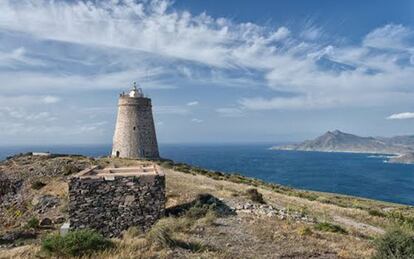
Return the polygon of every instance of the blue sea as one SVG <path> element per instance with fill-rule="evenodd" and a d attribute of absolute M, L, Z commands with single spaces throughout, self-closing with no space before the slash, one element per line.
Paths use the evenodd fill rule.
<path fill-rule="evenodd" d="M 261 144 L 237 145 L 202 145 L 167 144 L 159 146 L 162 157 L 213 170 L 235 173 L 257 178 L 270 182 L 303 189 L 351 195 L 404 204 L 414 205 L 414 165 L 392 164 L 386 162 L 388 158 L 384 155 L 340 153 L 305 152 L 293 151 L 276 151 L 267 149 L 272 145 Z M 21 152 L 36 151 L 49 151 L 55 153 L 64 153 L 81 154 L 91 156 L 101 156 L 110 154 L 110 145 L 94 146 L 62 146 L 40 147 L 0 147 L 0 159 L 4 159 L 6 156 Z"/>

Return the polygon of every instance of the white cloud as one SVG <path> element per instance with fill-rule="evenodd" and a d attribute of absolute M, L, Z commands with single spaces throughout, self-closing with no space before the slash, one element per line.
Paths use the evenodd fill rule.
<path fill-rule="evenodd" d="M 385 26 L 374 30 L 367 35 L 362 43 L 366 46 L 378 48 L 401 49 L 406 49 L 409 44 L 409 40 L 413 40 L 414 32 L 408 28 L 401 25 L 389 24 Z"/>
<path fill-rule="evenodd" d="M 48 92 L 51 90 L 57 90 L 65 92 L 69 90 L 93 90 L 116 89 L 124 89 L 130 86 L 132 82 L 136 80 L 140 82 L 145 81 L 146 74 L 144 70 L 137 70 L 126 70 L 118 72 L 86 75 L 59 75 L 49 74 L 45 72 L 6 72 L 0 73 L 0 80 L 2 83 L 2 92 L 15 92 L 16 88 L 24 89 L 28 92 Z M 142 85 L 144 89 L 172 89 L 176 86 L 170 85 L 166 85 L 155 80 Z"/>
<path fill-rule="evenodd" d="M 45 96 L 45 98 L 44 96 L 42 100 L 43 102 L 43 103 L 47 104 L 51 104 L 56 103 L 60 101 L 60 98 L 59 98 L 55 96 Z"/>
<path fill-rule="evenodd" d="M 195 123 L 202 123 L 203 121 L 203 120 L 195 118 L 194 117 L 191 121 Z"/>
<path fill-rule="evenodd" d="M 38 66 L 42 66 L 46 65 L 40 60 L 28 57 L 26 51 L 27 50 L 23 47 L 19 47 L 8 52 L 0 51 L 0 67 L 9 67 L 13 68 L 18 66 L 19 65 Z"/>
<path fill-rule="evenodd" d="M 212 82 L 216 85 L 255 85 L 251 82 L 262 82 L 272 89 L 289 93 L 296 97 L 266 97 L 260 96 L 242 99 L 239 105 L 248 109 L 286 109 L 329 108 L 339 106 L 373 106 L 383 99 L 390 105 L 393 101 L 409 102 L 408 98 L 394 99 L 404 95 L 411 96 L 414 92 L 414 67 L 401 61 L 413 60 L 413 30 L 402 25 L 388 24 L 367 34 L 359 45 L 327 44 L 322 40 L 327 37 L 322 27 L 307 25 L 301 32 L 290 31 L 287 27 L 272 28 L 251 23 L 239 23 L 223 18 L 214 18 L 206 14 L 196 15 L 170 8 L 172 1 L 137 1 L 121 0 L 116 2 L 109 0 L 84 2 L 80 1 L 67 2 L 61 1 L 32 0 L 20 1 L 5 0 L 0 2 L 0 29 L 28 34 L 39 40 L 52 40 L 72 43 L 105 51 L 116 49 L 117 55 L 122 52 L 147 53 L 150 57 L 145 61 L 147 69 L 156 69 L 154 78 L 167 78 L 172 75 L 180 74 L 189 80 L 196 80 L 206 83 Z M 38 89 L 109 89 L 124 87 L 134 80 L 145 80 L 147 72 L 135 63 L 123 63 L 124 57 L 119 63 L 122 67 L 115 71 L 107 66 L 87 75 L 25 71 L 0 73 L 3 91 L 29 86 Z M 27 49 L 17 48 L 6 59 L 18 59 L 27 58 Z M 149 80 L 149 88 L 165 87 L 165 83 Z M 194 73 L 194 66 L 201 66 L 212 73 Z M 221 114 L 237 114 L 240 108 L 229 108 L 237 110 L 222 110 Z M 181 109 L 172 109 L 173 113 L 186 113 Z M 154 60 L 168 61 L 153 65 Z"/>
<path fill-rule="evenodd" d="M 31 106 L 48 104 L 52 104 L 56 103 L 60 101 L 60 99 L 58 96 L 46 95 L 47 96 L 39 95 L 0 95 L 0 108 L 9 107 L 22 107 L 22 106 L 26 107 Z"/>
<path fill-rule="evenodd" d="M 219 108 L 215 111 L 222 117 L 242 117 L 244 114 L 242 110 L 243 109 L 235 108 Z"/>
<path fill-rule="evenodd" d="M 393 114 L 387 117 L 387 119 L 392 120 L 410 119 L 414 119 L 414 112 L 403 112 L 405 113 L 401 113 Z"/>
<path fill-rule="evenodd" d="M 199 105 L 199 102 L 197 101 L 190 101 L 192 102 L 188 102 L 187 105 L 188 106 L 195 106 Z"/>

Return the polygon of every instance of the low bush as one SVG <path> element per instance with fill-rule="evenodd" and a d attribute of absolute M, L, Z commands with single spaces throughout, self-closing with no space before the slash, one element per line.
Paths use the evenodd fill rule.
<path fill-rule="evenodd" d="M 379 217 L 386 217 L 386 214 L 378 210 L 374 209 L 369 209 L 368 211 L 369 215 Z"/>
<path fill-rule="evenodd" d="M 209 210 L 211 211 L 208 211 L 206 215 L 205 215 L 203 219 L 201 219 L 201 222 L 207 225 L 214 225 L 215 223 L 216 218 L 217 220 L 217 215 L 215 211 Z"/>
<path fill-rule="evenodd" d="M 262 203 L 260 204 L 264 204 L 267 202 L 265 202 L 261 193 L 259 193 L 257 189 L 255 189 L 251 188 L 253 189 L 248 189 L 246 192 L 246 194 L 250 200 L 251 199 L 253 202 Z"/>
<path fill-rule="evenodd" d="M 196 206 L 192 207 L 186 212 L 185 216 L 192 219 L 199 219 L 205 216 L 210 209 L 210 206 L 208 205 L 203 205 L 201 206 Z"/>
<path fill-rule="evenodd" d="M 149 241 L 158 245 L 164 248 L 173 248 L 176 246 L 176 242 L 173 238 L 172 235 L 172 231 L 168 224 L 167 225 L 168 222 L 164 220 L 160 220 L 153 226 L 149 232 L 148 231 L 147 237 Z"/>
<path fill-rule="evenodd" d="M 31 188 L 35 190 L 39 190 L 45 186 L 46 186 L 46 184 L 38 180 L 37 180 L 33 182 L 32 181 Z"/>
<path fill-rule="evenodd" d="M 42 240 L 42 249 L 45 251 L 58 256 L 81 256 L 90 254 L 96 251 L 104 250 L 112 247 L 113 243 L 109 240 L 105 238 L 97 232 L 90 230 L 78 230 L 67 233 L 65 236 L 61 236 L 58 234 L 53 234 L 48 236 Z"/>
<path fill-rule="evenodd" d="M 393 211 L 386 214 L 387 217 L 396 223 L 401 226 L 404 226 L 412 230 L 414 230 L 414 217 L 409 215 L 404 215 L 404 213 L 400 211 Z"/>
<path fill-rule="evenodd" d="M 414 254 L 414 235 L 400 229 L 393 229 L 388 231 L 382 236 L 375 241 L 376 251 L 374 255 L 374 259 L 391 259 L 402 258 L 400 259 L 407 258 L 413 258 Z"/>
<path fill-rule="evenodd" d="M 308 226 L 305 226 L 301 228 L 300 227 L 298 231 L 299 235 L 304 236 L 308 236 L 312 235 L 313 232 L 312 231 Z"/>
<path fill-rule="evenodd" d="M 343 234 L 347 234 L 347 232 L 345 229 L 338 225 L 327 222 L 320 222 L 322 223 L 318 223 L 315 225 L 315 229 L 321 231 L 337 233 Z"/>
<path fill-rule="evenodd" d="M 305 192 L 298 192 L 296 195 L 301 198 L 308 199 L 306 200 L 314 201 L 318 199 L 319 197 L 319 196 L 313 193 L 308 192 L 304 191 Z"/>
<path fill-rule="evenodd" d="M 62 174 L 66 176 L 74 174 L 80 171 L 75 165 L 71 164 L 68 164 L 64 166 L 62 170 Z"/>
<path fill-rule="evenodd" d="M 26 226 L 26 227 L 31 229 L 35 229 L 39 227 L 39 221 L 36 217 L 32 217 L 27 221 Z"/>
<path fill-rule="evenodd" d="M 161 166 L 167 169 L 172 169 L 173 167 L 173 162 L 171 161 L 165 161 L 161 163 Z"/>
<path fill-rule="evenodd" d="M 147 240 L 151 243 L 155 244 L 163 248 L 173 249 L 176 248 L 180 248 L 188 250 L 192 252 L 199 252 L 209 249 L 205 245 L 199 242 L 188 241 L 174 238 L 174 231 L 179 231 L 177 225 L 186 224 L 181 220 L 184 218 L 166 218 L 162 219 L 155 224 L 147 234 Z"/>

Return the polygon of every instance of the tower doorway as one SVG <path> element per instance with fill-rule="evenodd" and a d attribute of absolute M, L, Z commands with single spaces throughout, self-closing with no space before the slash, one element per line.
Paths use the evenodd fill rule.
<path fill-rule="evenodd" d="M 116 157 L 119 158 L 120 154 L 120 152 L 118 151 L 116 151 Z"/>

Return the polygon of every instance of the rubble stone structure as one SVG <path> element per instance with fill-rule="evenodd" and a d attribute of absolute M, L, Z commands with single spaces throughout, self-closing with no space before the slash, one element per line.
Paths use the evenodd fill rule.
<path fill-rule="evenodd" d="M 149 159 L 155 159 L 159 158 L 159 153 L 152 111 L 151 99 L 144 96 L 141 89 L 134 84 L 134 87 L 128 94 L 122 93 L 119 98 L 117 119 L 113 141 L 112 157 L 131 158 L 136 159 L 140 158 Z"/>
<path fill-rule="evenodd" d="M 165 212 L 165 176 L 158 166 L 152 163 L 148 162 L 135 167 L 123 168 L 106 168 L 101 170 L 96 167 L 88 168 L 70 178 L 69 186 L 69 217 L 70 229 L 82 229 L 87 228 L 96 230 L 105 236 L 110 237 L 114 237 L 119 236 L 122 232 L 132 226 L 140 227 L 144 232 L 151 227 Z"/>

